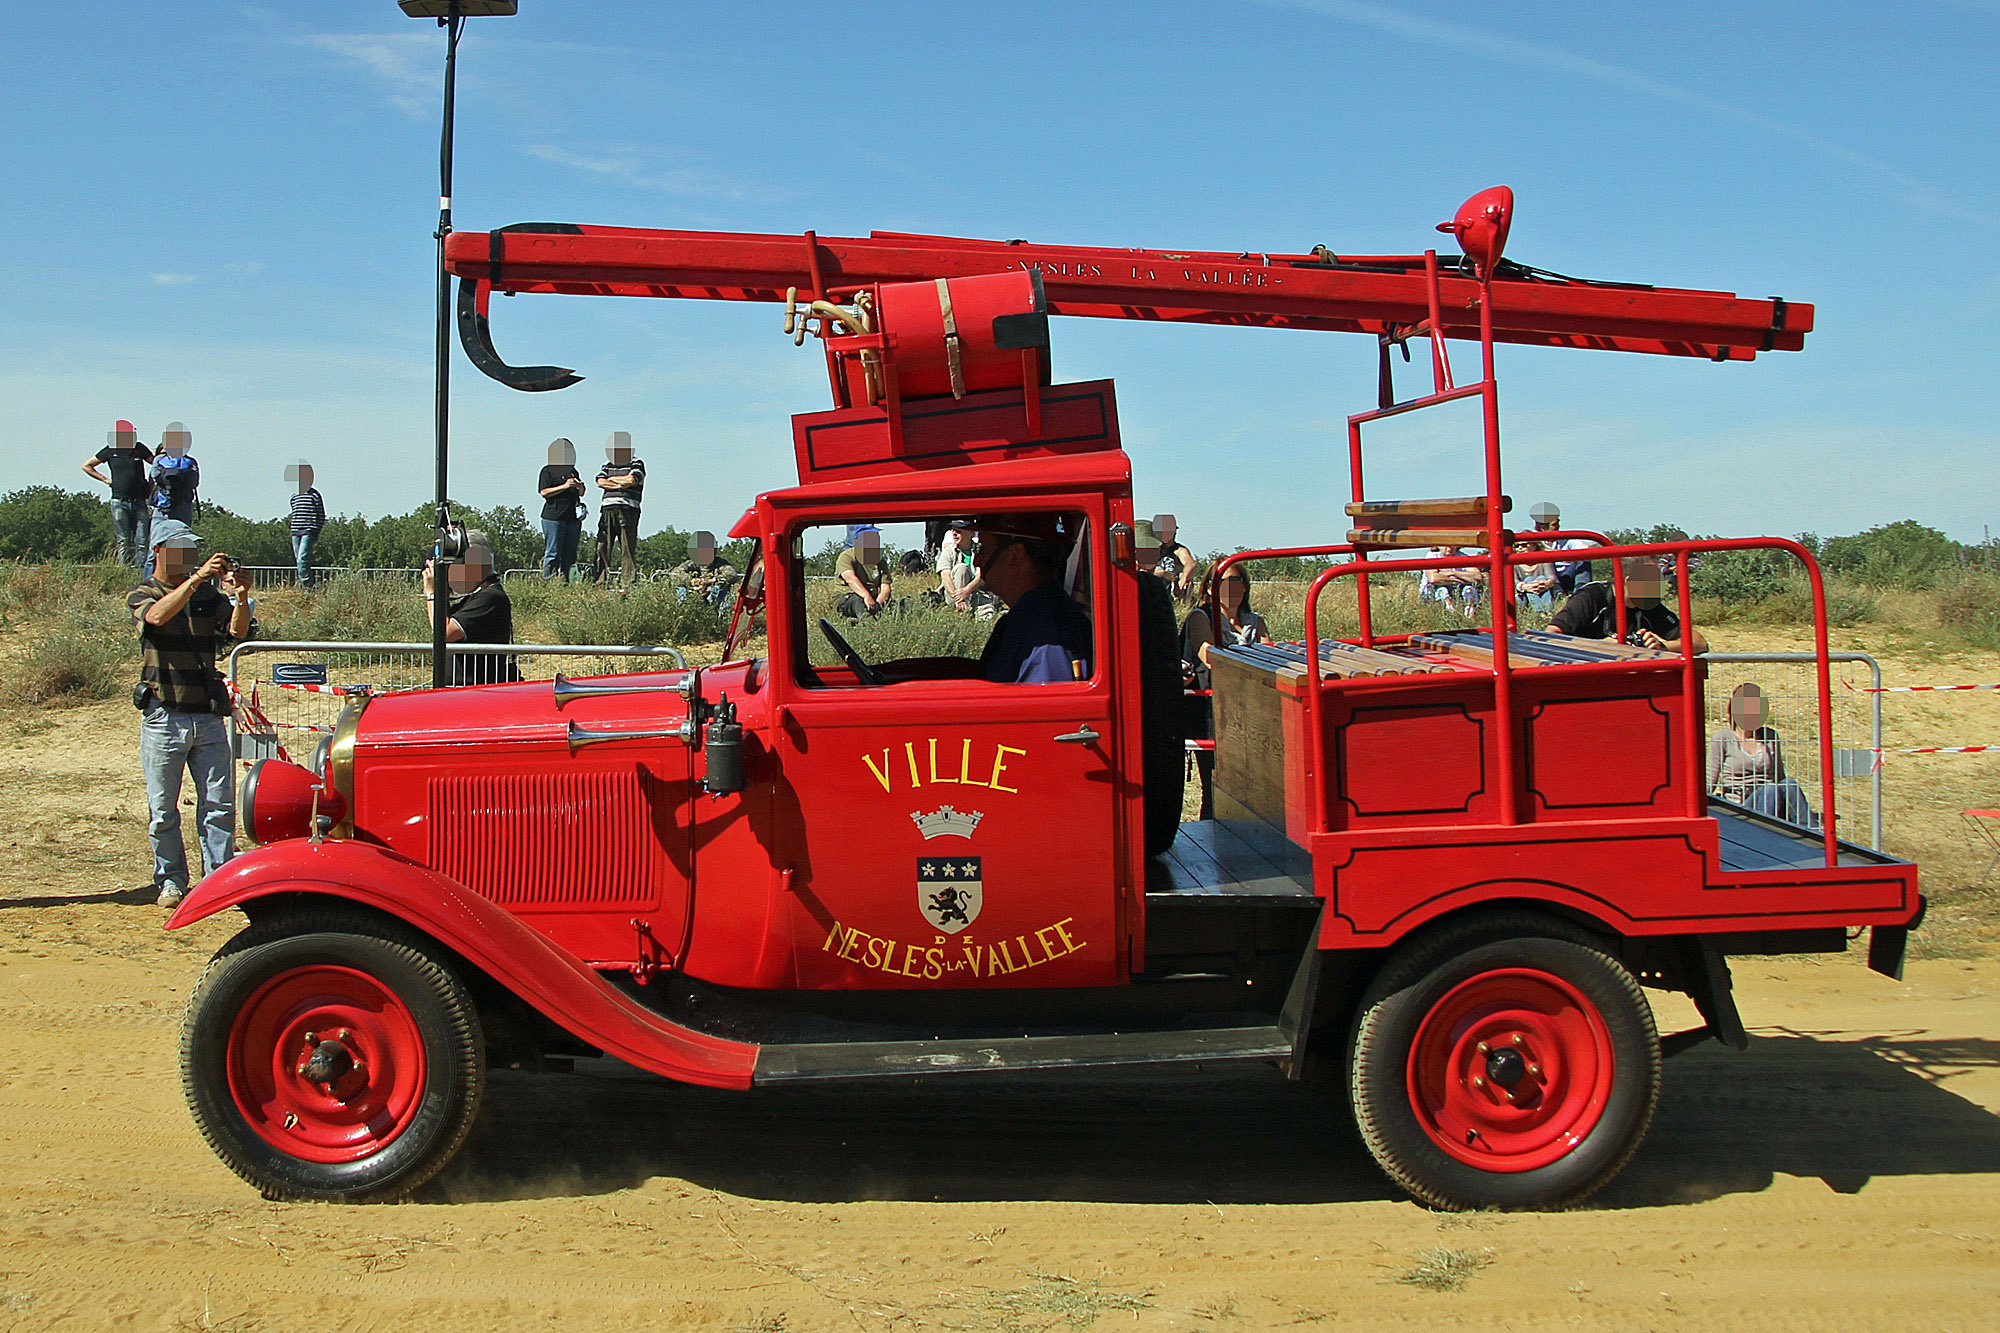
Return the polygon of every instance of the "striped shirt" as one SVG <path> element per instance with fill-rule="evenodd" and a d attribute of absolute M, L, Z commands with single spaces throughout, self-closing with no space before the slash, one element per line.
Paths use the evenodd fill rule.
<path fill-rule="evenodd" d="M 315 488 L 309 488 L 305 491 L 293 494 L 290 503 L 290 532 L 295 535 L 319 532 L 325 522 L 325 513 L 322 496 Z"/>
<path fill-rule="evenodd" d="M 634 484 L 629 487 L 600 491 L 599 509 L 625 507 L 640 508 L 646 473 L 645 463 L 634 458 L 630 464 L 606 463 L 599 471 L 597 476 L 599 480 L 628 477 L 635 478 Z"/>
<path fill-rule="evenodd" d="M 142 641 L 142 681 L 152 685 L 159 703 L 173 712 L 229 714 L 230 707 L 224 682 L 215 664 L 219 653 L 233 641 L 227 629 L 234 609 L 229 598 L 208 583 L 196 590 L 180 613 L 163 625 L 152 625 L 143 619 L 147 609 L 170 590 L 154 578 L 133 588 L 126 599 Z M 255 637 L 254 623 L 246 637 Z"/>

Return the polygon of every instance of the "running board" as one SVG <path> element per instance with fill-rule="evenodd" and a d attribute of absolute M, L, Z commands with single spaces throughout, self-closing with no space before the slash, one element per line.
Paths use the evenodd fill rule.
<path fill-rule="evenodd" d="M 1321 957 L 1315 928 L 1310 934 L 1276 1023 L 1221 1028 L 913 1040 L 768 1043 L 758 1047 L 752 1085 L 947 1074 L 1253 1062 L 1274 1064 L 1293 1080 L 1300 1079 L 1319 986 Z"/>
<path fill-rule="evenodd" d="M 1253 1061 L 1276 1062 L 1292 1058 L 1295 1041 L 1276 1025 L 1238 1028 L 922 1041 L 840 1042 L 761 1046 L 752 1077 L 753 1084 L 927 1075 Z"/>

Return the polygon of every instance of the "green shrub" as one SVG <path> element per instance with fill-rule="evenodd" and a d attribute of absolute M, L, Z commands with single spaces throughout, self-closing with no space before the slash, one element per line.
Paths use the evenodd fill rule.
<path fill-rule="evenodd" d="M 815 665 L 834 665 L 838 659 L 816 623 L 822 614 L 865 660 L 874 663 L 907 659 L 954 656 L 978 659 L 995 622 L 943 607 L 905 600 L 900 610 L 858 620 L 848 620 L 828 611 L 808 616 L 809 658 Z"/>
<path fill-rule="evenodd" d="M 1800 563 L 1790 553 L 1774 550 L 1733 550 L 1708 552 L 1701 555 L 1691 574 L 1691 592 L 1730 603 L 1754 601 L 1783 594 L 1801 575 Z"/>
<path fill-rule="evenodd" d="M 259 632 L 264 639 L 310 641 L 425 642 L 431 637 L 417 585 L 408 576 L 374 576 L 347 574 L 329 578 L 309 598 L 288 594 L 281 598 L 261 598 L 258 613 Z"/>
<path fill-rule="evenodd" d="M 0 560 L 81 562 L 105 556 L 112 544 L 113 532 L 108 502 L 96 496 L 66 491 L 54 486 L 33 486 L 0 496 Z"/>
<path fill-rule="evenodd" d="M 84 564 L 62 561 L 40 564 L 9 561 L 0 564 L 0 626 L 35 620 L 57 614 L 77 602 L 112 600 L 122 609 L 123 595 L 140 580 L 137 571 L 130 566 L 106 562 Z"/>
<path fill-rule="evenodd" d="M 503 585 L 508 595 L 518 632 L 522 621 L 539 617 L 561 600 L 575 595 L 578 584 L 564 584 L 560 581 L 548 582 L 539 577 L 520 576 L 503 580 Z"/>
<path fill-rule="evenodd" d="M 136 682 L 139 663 L 138 638 L 122 599 L 81 597 L 65 603 L 52 615 L 42 617 L 25 647 L 0 680 L 0 692 L 9 704 L 20 706 L 75 704 L 114 697 Z"/>
<path fill-rule="evenodd" d="M 542 589 L 537 619 L 541 637 L 547 642 L 602 645 L 672 646 L 719 641 L 726 631 L 731 607 L 727 601 L 719 609 L 696 595 L 680 600 L 679 590 L 663 580 L 637 583 L 627 591 L 578 584 Z"/>
<path fill-rule="evenodd" d="M 203 553 L 226 552 L 243 565 L 267 567 L 290 567 L 294 563 L 288 517 L 257 521 L 237 514 L 218 504 L 203 501 L 195 528 L 202 540 Z M 321 565 L 328 563 L 316 547 L 315 562 Z"/>
<path fill-rule="evenodd" d="M 1830 538 L 1822 544 L 1819 555 L 1824 568 L 1851 581 L 1885 587 L 1937 587 L 1943 575 L 1964 565 L 1971 550 L 1938 531 L 1907 519 L 1851 536 Z"/>
<path fill-rule="evenodd" d="M 1758 623 L 1810 625 L 1813 621 L 1813 608 L 1809 581 L 1802 577 L 1795 577 L 1776 593 L 1751 601 L 1716 604 L 1715 613 L 1707 617 L 1710 624 L 1718 620 L 1738 620 Z M 1828 580 L 1825 589 L 1827 622 L 1830 626 L 1846 628 L 1877 618 L 1878 600 L 1867 589 L 1846 583 Z M 1704 620 L 1704 610 L 1698 606 L 1696 612 L 1697 624 Z"/>
<path fill-rule="evenodd" d="M 2000 650 L 2000 575 L 1982 570 L 1969 570 L 1947 582 L 1937 596 L 1937 614 L 1940 625 L 1952 630 L 1976 646 Z"/>

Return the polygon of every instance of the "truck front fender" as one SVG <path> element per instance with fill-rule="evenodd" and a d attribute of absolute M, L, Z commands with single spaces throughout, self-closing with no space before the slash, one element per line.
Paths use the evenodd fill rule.
<path fill-rule="evenodd" d="M 596 971 L 502 908 L 431 869 L 374 844 L 342 840 L 292 840 L 260 848 L 235 858 L 203 879 L 166 922 L 166 929 L 178 929 L 224 910 L 283 894 L 319 895 L 364 905 L 408 924 L 447 947 L 566 1031 L 629 1064 L 676 1080 L 713 1087 L 748 1089 L 759 1048 L 756 1044 L 723 1039 L 683 1028 L 640 1006 L 608 984 Z"/>

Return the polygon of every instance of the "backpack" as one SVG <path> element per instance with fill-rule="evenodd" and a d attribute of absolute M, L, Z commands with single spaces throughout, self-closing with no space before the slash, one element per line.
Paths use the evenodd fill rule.
<path fill-rule="evenodd" d="M 198 486 L 198 466 L 192 457 L 185 455 L 162 455 L 155 460 L 154 469 L 155 493 L 153 499 L 154 507 L 164 511 L 177 507 L 183 500 L 190 505 L 194 503 Z"/>

